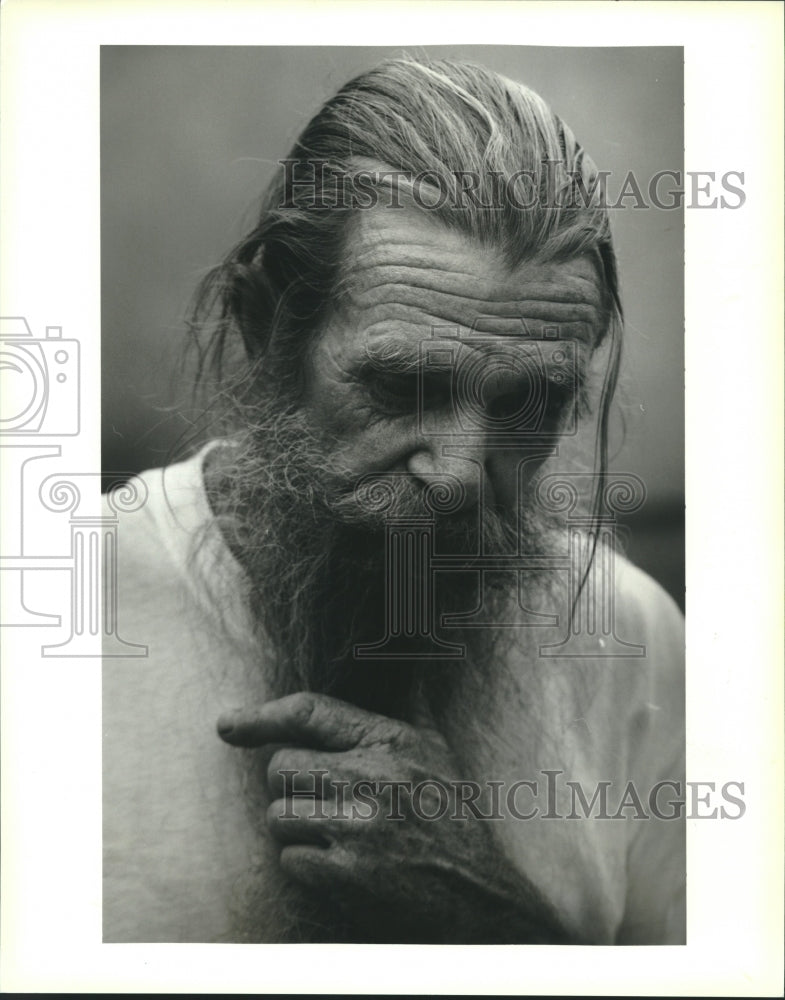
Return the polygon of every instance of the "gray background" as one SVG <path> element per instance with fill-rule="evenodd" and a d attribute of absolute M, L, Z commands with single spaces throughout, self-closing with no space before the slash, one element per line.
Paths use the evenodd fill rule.
<path fill-rule="evenodd" d="M 136 472 L 176 457 L 190 426 L 186 380 L 177 365 L 185 342 L 182 319 L 197 279 L 224 254 L 254 220 L 259 194 L 309 117 L 346 79 L 401 49 L 378 47 L 110 47 L 101 50 L 102 360 L 103 468 L 108 472 Z M 635 208 L 629 200 L 612 214 L 627 326 L 623 380 L 614 425 L 613 468 L 640 474 L 649 491 L 645 508 L 628 521 L 626 544 L 631 557 L 659 579 L 683 606 L 683 212 Z M 406 50 L 469 58 L 533 87 L 566 121 L 601 169 L 612 171 L 608 189 L 614 197 L 628 171 L 633 170 L 644 190 L 654 172 L 683 169 L 683 53 L 681 48 L 535 48 L 515 46 L 441 46 Z"/>

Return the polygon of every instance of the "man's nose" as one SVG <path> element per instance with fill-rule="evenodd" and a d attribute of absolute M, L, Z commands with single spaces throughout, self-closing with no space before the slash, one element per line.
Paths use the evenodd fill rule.
<path fill-rule="evenodd" d="M 406 470 L 424 486 L 440 486 L 448 491 L 454 490 L 456 496 L 446 505 L 458 510 L 471 510 L 479 505 L 483 487 L 485 450 L 480 441 L 472 440 L 471 447 L 458 441 L 447 441 L 437 439 L 419 447 L 410 454 Z M 485 501 L 493 501 L 486 495 Z M 486 482 L 486 494 L 489 488 Z"/>

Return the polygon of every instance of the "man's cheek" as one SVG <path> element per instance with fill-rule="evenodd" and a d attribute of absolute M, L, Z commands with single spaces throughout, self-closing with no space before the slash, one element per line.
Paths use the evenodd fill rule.
<path fill-rule="evenodd" d="M 360 394 L 355 386 L 348 386 L 342 382 L 325 379 L 320 384 L 317 391 L 305 400 L 305 409 L 311 426 L 319 433 L 334 438 L 338 441 L 350 438 L 357 433 L 357 418 L 363 411 Z"/>
<path fill-rule="evenodd" d="M 358 405 L 352 411 L 350 419 L 352 431 L 338 440 L 333 456 L 338 471 L 343 468 L 359 476 L 371 473 L 380 473 L 403 468 L 406 457 L 415 446 L 412 418 L 392 419 L 380 414 L 372 406 Z"/>

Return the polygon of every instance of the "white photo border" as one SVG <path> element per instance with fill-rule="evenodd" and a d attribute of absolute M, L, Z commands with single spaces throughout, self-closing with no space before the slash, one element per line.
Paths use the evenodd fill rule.
<path fill-rule="evenodd" d="M 746 203 L 737 211 L 686 211 L 687 675 L 688 779 L 745 782 L 746 814 L 738 822 L 688 822 L 688 943 L 685 947 L 571 949 L 567 958 L 555 947 L 444 948 L 396 946 L 104 945 L 101 941 L 101 691 L 99 658 L 45 659 L 32 629 L 3 629 L 2 989 L 29 992 L 366 993 L 600 995 L 779 995 L 782 979 L 782 544 L 782 6 L 770 3 L 385 3 L 145 2 L 101 4 L 90 0 L 7 0 L 2 9 L 2 316 L 24 316 L 37 337 L 54 324 L 83 344 L 80 435 L 60 441 L 64 472 L 91 473 L 100 469 L 100 277 L 99 62 L 101 45 L 364 44 L 381 44 L 674 45 L 685 47 L 685 170 L 744 171 Z M 84 501 L 97 514 L 98 490 Z"/>

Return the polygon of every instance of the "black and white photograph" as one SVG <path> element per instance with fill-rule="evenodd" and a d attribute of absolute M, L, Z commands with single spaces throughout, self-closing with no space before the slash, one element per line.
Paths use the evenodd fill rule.
<path fill-rule="evenodd" d="M 516 993 L 683 992 L 706 989 L 696 956 L 715 953 L 740 916 L 718 933 L 719 899 L 765 923 L 758 886 L 774 877 L 759 819 L 777 684 L 764 628 L 735 627 L 770 506 L 747 538 L 716 535 L 746 494 L 739 438 L 751 409 L 733 422 L 718 379 L 741 368 L 734 331 L 743 312 L 758 331 L 778 252 L 744 286 L 699 269 L 715 256 L 731 272 L 760 209 L 760 180 L 744 148 L 695 145 L 697 109 L 696 26 L 652 27 L 614 39 L 609 32 L 543 31 L 537 4 L 508 4 L 495 32 L 372 32 L 403 4 L 368 4 L 367 32 L 341 33 L 360 8 L 349 4 L 329 31 L 324 12 L 299 33 L 283 12 L 278 30 L 259 5 L 239 11 L 234 33 L 196 17 L 193 35 L 161 17 L 158 36 L 130 15 L 85 20 L 90 61 L 64 75 L 62 107 L 83 92 L 91 145 L 82 168 L 71 150 L 50 192 L 18 179 L 22 205 L 38 190 L 58 244 L 47 256 L 64 310 L 29 306 L 31 250 L 19 254 L 2 310 L 4 476 L 3 620 L 8 659 L 40 664 L 36 678 L 6 673 L 4 717 L 18 742 L 20 710 L 34 697 L 50 722 L 21 775 L 38 776 L 51 759 L 51 807 L 71 829 L 62 846 L 23 859 L 3 894 L 23 916 L 10 932 L 16 983 L 35 983 L 22 957 L 31 944 L 33 881 L 53 887 L 41 934 L 48 942 L 74 900 L 78 914 L 56 947 L 49 983 L 94 990 L 298 991 L 323 961 L 343 970 L 321 992 L 388 992 L 393 985 L 361 971 L 390 958 L 405 991 L 454 992 L 456 982 Z M 758 938 L 760 983 L 771 983 L 780 915 L 772 909 Z M 716 975 L 730 995 L 743 995 L 747 941 Z M 745 437 L 749 488 L 771 441 Z M 35 829 L 35 813 L 16 810 L 11 855 Z M 93 290 L 80 325 L 72 322 L 81 280 Z M 533 31 L 509 32 L 512 11 L 531 12 Z M 768 4 L 751 4 L 750 38 L 765 21 Z M 26 54 L 36 33 L 19 18 L 15 32 Z M 756 400 L 773 429 L 776 392 Z M 32 68 L 18 58 L 7 75 L 32 82 Z M 757 363 L 760 378 L 774 384 L 773 362 Z M 773 605 L 770 587 L 748 620 Z M 734 692 L 731 663 L 747 661 Z M 724 857 L 724 887 L 710 874 Z M 54 20 L 43 33 L 53 53 Z"/>
<path fill-rule="evenodd" d="M 683 538 L 682 50 L 420 49 L 108 48 L 102 52 L 102 397 L 106 473 L 138 465 L 143 485 L 125 484 L 146 499 L 119 519 L 117 624 L 147 655 L 129 656 L 111 635 L 104 667 L 104 939 L 108 941 L 345 941 L 357 943 L 685 943 Z M 176 374 L 204 391 L 170 421 L 153 395 L 166 348 L 189 345 L 196 361 Z M 231 189 L 259 184 L 257 215 L 211 269 L 209 252 L 247 208 Z M 177 321 L 183 283 L 199 278 L 185 331 Z M 561 115 L 524 80 L 553 90 Z M 671 592 L 646 572 L 646 553 Z"/>

